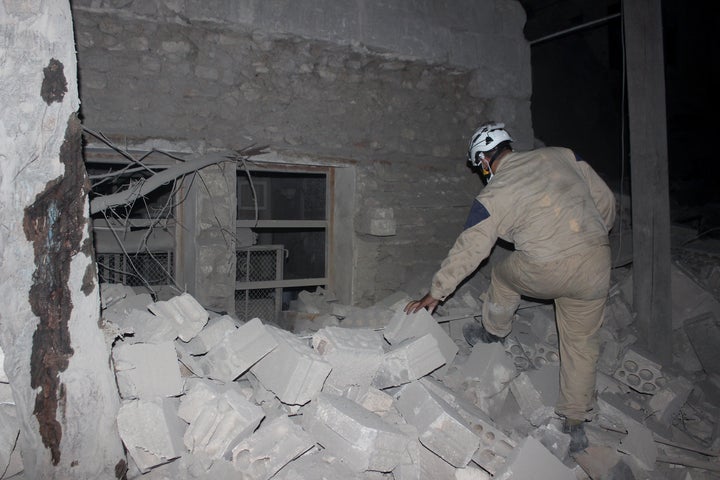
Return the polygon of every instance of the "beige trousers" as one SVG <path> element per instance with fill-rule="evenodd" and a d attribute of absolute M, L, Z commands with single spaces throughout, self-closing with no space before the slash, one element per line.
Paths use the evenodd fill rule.
<path fill-rule="evenodd" d="M 584 420 L 590 418 L 594 405 L 595 395 L 596 367 L 600 346 L 598 332 L 602 323 L 609 285 L 611 261 L 609 246 L 604 245 L 589 248 L 586 252 L 547 262 L 536 262 L 520 252 L 515 252 L 493 268 L 487 299 L 483 304 L 482 322 L 488 332 L 503 337 L 510 333 L 514 314 L 520 302 L 520 295 L 541 299 L 554 299 L 559 340 L 560 362 L 560 392 L 556 409 L 557 413 L 570 419 Z"/>

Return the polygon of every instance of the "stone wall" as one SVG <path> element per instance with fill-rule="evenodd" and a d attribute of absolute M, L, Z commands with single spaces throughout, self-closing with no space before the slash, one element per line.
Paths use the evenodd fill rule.
<path fill-rule="evenodd" d="M 357 218 L 369 207 L 393 208 L 398 227 L 394 236 L 377 237 L 360 233 L 352 237 L 354 260 L 343 267 L 352 269 L 352 300 L 359 303 L 373 302 L 419 274 L 427 277 L 438 265 L 458 233 L 480 183 L 463 164 L 468 137 L 478 123 L 491 119 L 505 120 L 521 148 L 531 146 L 529 48 L 523 36 L 524 13 L 518 2 L 503 0 L 445 2 L 309 1 L 294 2 L 226 1 L 196 2 L 81 0 L 73 3 L 80 70 L 80 89 L 84 125 L 125 143 L 156 139 L 192 143 L 200 149 L 234 149 L 253 144 L 266 145 L 280 155 L 302 156 L 318 163 L 342 163 L 356 169 L 354 206 Z"/>

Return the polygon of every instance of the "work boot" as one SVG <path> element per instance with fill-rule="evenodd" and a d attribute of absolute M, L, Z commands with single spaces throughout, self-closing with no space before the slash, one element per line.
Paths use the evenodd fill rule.
<path fill-rule="evenodd" d="M 571 438 L 569 449 L 570 454 L 578 453 L 588 447 L 589 443 L 584 428 L 584 422 L 581 420 L 568 419 L 566 418 L 563 424 L 563 433 L 569 434 Z"/>
<path fill-rule="evenodd" d="M 474 321 L 476 322 L 470 322 L 465 324 L 462 329 L 463 335 L 467 342 L 472 346 L 473 346 L 479 341 L 486 344 L 504 341 L 505 337 L 502 337 L 492 334 L 485 329 L 481 322 Z"/>

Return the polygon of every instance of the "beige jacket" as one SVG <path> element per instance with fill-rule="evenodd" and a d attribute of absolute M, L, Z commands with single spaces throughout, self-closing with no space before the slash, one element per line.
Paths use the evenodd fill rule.
<path fill-rule="evenodd" d="M 489 254 L 498 237 L 513 243 L 516 251 L 521 251 L 533 259 L 540 261 L 548 261 L 583 251 L 591 246 L 608 244 L 608 233 L 615 220 L 615 198 L 608 186 L 586 162 L 577 160 L 573 152 L 567 148 L 549 147 L 526 152 L 511 152 L 503 158 L 491 181 L 476 198 L 464 230 L 459 236 L 432 281 L 430 294 L 437 299 L 444 300 L 466 276 L 473 272 Z"/>

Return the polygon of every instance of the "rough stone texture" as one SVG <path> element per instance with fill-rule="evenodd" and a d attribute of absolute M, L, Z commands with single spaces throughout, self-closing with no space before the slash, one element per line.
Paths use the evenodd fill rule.
<path fill-rule="evenodd" d="M 269 6 L 259 2 L 218 0 L 209 9 L 187 2 L 133 1 L 121 2 L 81 0 L 73 3 L 82 81 L 83 113 L 88 126 L 124 143 L 163 138 L 199 149 L 235 149 L 252 144 L 269 145 L 283 163 L 339 164 L 356 170 L 354 212 L 357 230 L 349 241 L 354 244 L 352 302 L 367 306 L 419 276 L 429 277 L 460 232 L 473 198 L 482 186 L 465 165 L 467 137 L 480 122 L 491 119 L 505 120 L 520 148 L 532 147 L 530 108 L 530 48 L 522 33 L 525 17 L 519 2 L 503 0 L 462 1 L 440 6 L 430 0 L 395 5 L 377 1 L 300 2 Z M 202 216 L 207 225 L 191 230 L 186 249 L 198 242 L 195 253 L 185 259 L 189 292 L 198 295 L 208 282 L 217 283 L 210 298 L 197 298 L 205 305 L 231 312 L 227 295 L 232 285 L 231 258 L 215 253 L 218 246 L 233 251 L 230 216 L 234 207 L 221 208 L 216 222 L 213 216 Z M 211 179 L 208 175 L 210 196 L 197 184 L 198 198 L 191 201 L 198 215 L 234 197 L 233 177 Z M 361 213 L 374 209 L 392 209 L 396 223 L 370 232 L 393 235 L 380 237 L 365 233 Z M 424 246 L 410 253 L 419 231 L 423 232 Z"/>
<path fill-rule="evenodd" d="M 165 342 L 160 344 L 122 344 L 113 348 L 113 359 L 119 391 L 123 399 L 151 399 L 155 397 L 173 397 L 182 393 L 183 386 L 176 351 L 172 342 Z"/>
<path fill-rule="evenodd" d="M 5 354 L 5 368 L 17 407 L 17 418 L 22 432 L 18 444 L 28 478 L 81 477 L 113 477 L 116 465 L 126 461 L 113 419 L 119 406 L 119 398 L 109 366 L 109 351 L 99 327 L 99 300 L 87 223 L 86 177 L 80 149 L 80 126 L 75 114 L 78 110 L 77 69 L 69 4 L 65 2 L 34 1 L 30 2 L 3 2 L 0 6 L 0 53 L 3 112 L 0 117 L 0 169 L 0 250 L 1 288 L 4 302 L 0 320 L 0 344 Z M 99 431 L 105 436 L 99 441 Z"/>

